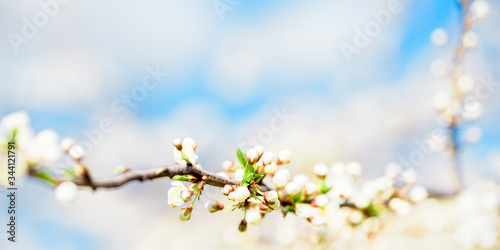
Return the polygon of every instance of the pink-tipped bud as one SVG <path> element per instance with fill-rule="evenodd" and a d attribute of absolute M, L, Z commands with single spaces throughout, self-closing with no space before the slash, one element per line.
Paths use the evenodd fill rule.
<path fill-rule="evenodd" d="M 189 206 L 180 209 L 178 215 L 180 221 L 188 221 L 190 219 L 193 208 L 190 204 Z"/>
<path fill-rule="evenodd" d="M 264 198 L 269 202 L 275 202 L 279 197 L 277 192 L 273 190 L 265 192 L 264 193 Z"/>
<path fill-rule="evenodd" d="M 245 232 L 247 229 L 247 222 L 246 220 L 242 220 L 239 225 L 238 230 L 241 232 Z"/>
<path fill-rule="evenodd" d="M 254 164 L 256 161 L 257 163 L 257 161 L 259 157 L 258 152 L 254 149 L 249 150 L 246 154 L 247 160 L 250 164 Z"/>
<path fill-rule="evenodd" d="M 207 209 L 210 213 L 212 213 L 223 210 L 225 205 L 221 204 L 215 200 L 212 201 L 208 201 L 205 205 Z"/>
<path fill-rule="evenodd" d="M 230 192 L 234 191 L 234 188 L 230 185 L 225 185 L 222 190 L 222 192 L 224 195 L 228 195 Z"/>
<path fill-rule="evenodd" d="M 234 169 L 234 163 L 232 161 L 228 160 L 227 160 L 223 162 L 222 165 L 223 169 L 226 171 L 233 171 Z"/>

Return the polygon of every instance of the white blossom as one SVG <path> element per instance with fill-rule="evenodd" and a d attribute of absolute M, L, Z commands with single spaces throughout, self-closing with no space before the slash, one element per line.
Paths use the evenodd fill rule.
<path fill-rule="evenodd" d="M 325 164 L 321 163 L 319 163 L 315 165 L 313 169 L 314 174 L 318 176 L 319 177 L 324 177 L 326 176 L 328 172 L 328 168 Z"/>
<path fill-rule="evenodd" d="M 249 224 L 254 225 L 258 225 L 261 223 L 262 215 L 260 211 L 252 209 L 250 209 L 246 211 L 246 220 Z"/>
<path fill-rule="evenodd" d="M 285 187 L 284 189 L 286 193 L 292 196 L 296 195 L 297 194 L 301 191 L 300 189 L 300 185 L 294 182 L 289 182 Z"/>
<path fill-rule="evenodd" d="M 261 159 L 264 164 L 264 165 L 268 165 L 271 164 L 274 160 L 274 154 L 271 152 L 264 152 L 261 158 Z"/>
<path fill-rule="evenodd" d="M 424 187 L 417 185 L 416 185 L 412 187 L 409 192 L 409 197 L 411 201 L 415 202 L 419 202 L 427 198 L 428 194 L 426 189 Z"/>
<path fill-rule="evenodd" d="M 62 140 L 60 144 L 62 149 L 67 152 L 69 151 L 71 147 L 72 147 L 77 143 L 71 138 L 66 138 Z"/>
<path fill-rule="evenodd" d="M 489 14 L 490 10 L 489 5 L 486 1 L 482 0 L 476 0 L 472 2 L 469 8 L 470 11 L 473 17 L 477 19 L 481 19 L 486 18 Z"/>
<path fill-rule="evenodd" d="M 184 191 L 188 191 L 187 187 L 180 182 L 178 181 L 173 181 L 172 184 L 171 182 L 172 186 L 169 190 L 168 193 L 168 204 L 172 207 L 176 207 L 182 205 L 185 201 L 182 197 L 182 192 Z"/>
<path fill-rule="evenodd" d="M 445 45 L 448 41 L 448 36 L 447 32 L 443 29 L 441 28 L 437 28 L 439 29 L 434 30 L 431 35 L 431 41 L 434 45 L 439 46 Z"/>
<path fill-rule="evenodd" d="M 311 223 L 315 226 L 320 226 L 326 224 L 327 220 L 326 220 L 325 216 L 321 215 L 316 215 L 314 216 L 310 219 Z"/>
<path fill-rule="evenodd" d="M 254 149 L 250 149 L 252 150 L 247 151 L 246 155 L 247 159 L 250 164 L 254 164 L 257 160 L 259 156 L 257 151 Z"/>
<path fill-rule="evenodd" d="M 277 192 L 273 190 L 269 191 L 268 191 L 264 193 L 264 195 L 265 199 L 269 202 L 275 202 L 279 197 Z"/>
<path fill-rule="evenodd" d="M 234 197 L 235 201 L 239 202 L 243 202 L 244 201 L 250 196 L 250 192 L 246 186 L 240 186 L 239 188 L 238 186 L 234 192 Z"/>
<path fill-rule="evenodd" d="M 309 181 L 309 177 L 307 175 L 303 174 L 297 174 L 299 175 L 295 175 L 292 181 L 300 185 L 301 186 L 305 186 Z"/>
<path fill-rule="evenodd" d="M 75 183 L 70 181 L 65 181 L 56 186 L 55 195 L 56 200 L 62 204 L 63 205 L 69 205 L 73 203 L 76 198 L 78 189 Z"/>
<path fill-rule="evenodd" d="M 305 190 L 307 195 L 311 195 L 315 194 L 318 190 L 318 188 L 316 184 L 311 182 L 310 182 L 305 185 Z"/>
<path fill-rule="evenodd" d="M 346 171 L 351 175 L 354 177 L 356 177 L 360 175 L 362 171 L 362 167 L 360 163 L 358 162 L 351 162 L 346 165 Z"/>
<path fill-rule="evenodd" d="M 280 163 L 289 163 L 291 160 L 291 151 L 287 150 L 283 150 L 278 153 L 278 159 Z"/>
<path fill-rule="evenodd" d="M 288 170 L 284 169 L 279 169 L 275 174 L 272 179 L 273 184 L 278 188 L 283 188 L 289 182 L 290 178 L 290 173 Z"/>
<path fill-rule="evenodd" d="M 234 179 L 238 181 L 239 181 L 243 180 L 244 176 L 244 171 L 245 173 L 244 169 L 240 168 L 236 169 L 236 170 L 234 174 Z"/>
<path fill-rule="evenodd" d="M 25 150 L 26 158 L 31 165 L 38 166 L 50 166 L 56 162 L 59 158 L 62 152 L 59 146 L 58 137 L 57 133 L 52 130 L 43 130 L 34 137 L 26 147 Z"/>
<path fill-rule="evenodd" d="M 233 187 L 230 185 L 225 185 L 222 190 L 222 193 L 226 195 L 227 195 L 231 192 L 233 191 Z"/>
<path fill-rule="evenodd" d="M 222 166 L 225 171 L 229 171 L 232 170 L 233 166 L 234 168 L 234 163 L 231 161 L 227 160 L 223 162 L 222 165 Z"/>
<path fill-rule="evenodd" d="M 318 195 L 315 199 L 314 201 L 317 206 L 320 207 L 326 207 L 328 204 L 330 200 L 327 195 L 321 194 L 323 195 Z"/>
<path fill-rule="evenodd" d="M 266 174 L 271 174 L 275 172 L 277 168 L 277 164 L 274 162 L 273 162 L 270 164 L 265 166 L 264 170 Z"/>
<path fill-rule="evenodd" d="M 279 209 L 279 208 L 281 204 L 280 205 L 280 201 L 278 198 L 276 201 L 268 203 L 268 204 L 271 208 L 275 210 Z"/>

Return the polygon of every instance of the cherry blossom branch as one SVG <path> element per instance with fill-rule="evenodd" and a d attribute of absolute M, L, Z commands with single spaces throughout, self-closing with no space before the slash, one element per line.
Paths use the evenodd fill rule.
<path fill-rule="evenodd" d="M 86 186 L 93 189 L 104 188 L 118 188 L 132 181 L 141 181 L 150 180 L 167 177 L 172 178 L 176 176 L 188 175 L 194 177 L 193 182 L 205 179 L 206 184 L 217 187 L 223 187 L 226 185 L 236 185 L 238 181 L 225 178 L 200 168 L 189 165 L 171 165 L 169 166 L 137 170 L 127 170 L 108 179 L 100 180 L 95 180 L 89 176 L 89 178 L 79 177 L 73 180 L 72 181 L 79 186 Z M 37 178 L 41 178 L 39 170 L 32 170 L 29 175 Z M 59 178 L 54 179 L 54 183 L 58 184 L 66 180 Z"/>

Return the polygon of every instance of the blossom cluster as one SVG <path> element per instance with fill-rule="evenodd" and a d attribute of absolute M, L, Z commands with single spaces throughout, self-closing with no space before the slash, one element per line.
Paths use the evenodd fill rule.
<path fill-rule="evenodd" d="M 262 147 L 258 146 L 246 151 L 237 150 L 238 163 L 228 160 L 222 163 L 223 172 L 216 174 L 225 179 L 238 181 L 235 185 L 225 185 L 221 190 L 228 200 L 221 202 L 214 200 L 206 203 L 206 208 L 212 213 L 228 208 L 237 209 L 244 211 L 244 217 L 239 226 L 240 231 L 245 231 L 248 225 L 259 225 L 263 217 L 270 212 L 279 211 L 285 215 L 292 213 L 308 221 L 313 225 L 322 230 L 337 234 L 346 227 L 352 228 L 362 225 L 369 229 L 366 233 L 374 233 L 380 227 L 381 215 L 391 211 L 400 216 L 408 215 L 411 211 L 414 204 L 427 198 L 427 191 L 422 186 L 414 185 L 416 178 L 415 170 L 402 171 L 398 164 L 392 163 L 387 166 L 385 173 L 382 177 L 366 182 L 360 186 L 355 182 L 362 172 L 362 166 L 359 162 L 337 163 L 330 166 L 320 163 L 313 166 L 313 177 L 303 174 L 292 175 L 285 165 L 290 164 L 292 153 L 288 150 L 284 150 L 275 155 L 271 152 L 265 152 Z M 175 181 L 169 192 L 169 203 L 178 206 L 191 199 L 192 194 L 191 189 Z M 188 211 L 182 208 L 178 215 L 182 219 L 189 218 L 192 207 L 188 207 Z"/>

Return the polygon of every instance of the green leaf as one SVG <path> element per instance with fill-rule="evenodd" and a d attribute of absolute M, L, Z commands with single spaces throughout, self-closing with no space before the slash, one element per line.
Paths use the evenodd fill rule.
<path fill-rule="evenodd" d="M 174 177 L 172 177 L 172 180 L 177 181 L 185 181 L 192 182 L 196 180 L 196 177 L 195 177 L 191 175 L 174 175 Z"/>
<path fill-rule="evenodd" d="M 248 162 L 246 158 L 246 151 L 244 151 L 238 148 L 237 151 L 237 156 L 239 160 L 239 161 L 243 167 L 247 167 L 245 166 L 249 163 Z"/>
<path fill-rule="evenodd" d="M 265 174 L 263 171 L 262 173 L 256 174 L 254 178 L 255 183 L 256 182 L 259 182 L 265 175 Z"/>
<path fill-rule="evenodd" d="M 252 181 L 254 176 L 255 176 L 255 170 L 253 166 L 251 164 L 247 163 L 246 167 L 245 165 L 244 178 L 245 178 L 249 176 L 252 176 L 252 179 L 249 181 Z"/>
<path fill-rule="evenodd" d="M 243 186 L 248 186 L 250 184 L 254 177 L 254 174 L 249 174 L 249 175 L 243 178 L 242 183 Z"/>
<path fill-rule="evenodd" d="M 166 166 L 165 168 L 158 169 L 155 173 L 155 175 L 159 175 L 163 173 L 167 170 Z"/>
<path fill-rule="evenodd" d="M 251 195 L 253 198 L 261 202 L 263 202 L 262 199 L 259 198 L 256 194 L 252 192 Z"/>
<path fill-rule="evenodd" d="M 283 212 L 284 217 L 290 212 L 294 213 L 295 211 L 293 206 L 288 205 L 284 207 Z"/>
<path fill-rule="evenodd" d="M 371 203 L 367 208 L 366 210 L 369 215 L 375 217 L 379 216 L 380 215 L 380 211 Z"/>
<path fill-rule="evenodd" d="M 44 170 L 38 170 L 37 173 L 37 177 L 41 179 L 51 185 L 55 185 L 56 184 L 56 180 L 55 177 L 48 172 Z"/>
<path fill-rule="evenodd" d="M 322 194 L 326 194 L 328 192 L 332 189 L 332 186 L 325 185 L 327 184 L 324 181 L 321 185 L 320 189 L 320 193 Z"/>
<path fill-rule="evenodd" d="M 303 200 L 303 196 L 302 192 L 299 192 L 299 193 L 293 196 L 292 198 L 292 202 L 295 203 L 299 202 Z"/>
<path fill-rule="evenodd" d="M 16 128 L 18 127 L 14 128 L 11 132 L 10 138 L 8 139 L 10 139 L 9 142 L 15 142 L 17 138 L 18 128 Z"/>
<path fill-rule="evenodd" d="M 64 169 L 64 174 L 65 178 L 71 180 L 76 178 L 76 172 L 75 174 L 74 170 L 70 169 Z"/>

